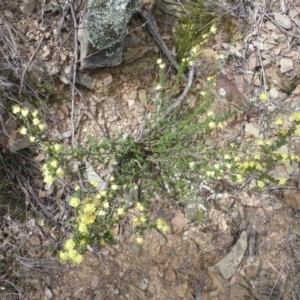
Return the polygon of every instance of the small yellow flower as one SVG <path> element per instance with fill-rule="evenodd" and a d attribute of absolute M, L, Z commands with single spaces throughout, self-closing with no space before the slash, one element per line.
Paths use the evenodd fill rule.
<path fill-rule="evenodd" d="M 63 251 L 62 251 L 60 252 L 59 253 L 59 259 L 64 262 L 68 260 L 69 258 L 69 256 L 67 252 Z"/>
<path fill-rule="evenodd" d="M 59 178 L 60 177 L 64 175 L 64 172 L 62 168 L 60 166 L 58 169 L 57 167 L 56 174 Z"/>
<path fill-rule="evenodd" d="M 79 185 L 75 185 L 74 190 L 76 191 L 80 190 L 80 186 Z"/>
<path fill-rule="evenodd" d="M 207 114 L 207 116 L 213 116 L 214 114 L 214 112 L 212 111 L 208 111 Z"/>
<path fill-rule="evenodd" d="M 117 215 L 124 215 L 125 213 L 125 212 L 124 208 L 118 208 L 117 211 Z"/>
<path fill-rule="evenodd" d="M 12 111 L 14 114 L 18 114 L 21 110 L 20 106 L 16 105 L 12 107 Z"/>
<path fill-rule="evenodd" d="M 274 143 L 270 140 L 267 140 L 265 143 L 266 145 L 270 146 Z"/>
<path fill-rule="evenodd" d="M 106 209 L 109 208 L 109 202 L 105 201 L 105 203 L 104 201 L 102 205 L 104 206 L 102 207 Z"/>
<path fill-rule="evenodd" d="M 24 118 L 25 117 L 28 115 L 29 111 L 29 109 L 27 108 L 23 108 L 25 109 L 21 109 L 21 114 Z"/>
<path fill-rule="evenodd" d="M 140 223 L 146 223 L 147 219 L 143 216 L 139 218 Z"/>
<path fill-rule="evenodd" d="M 53 145 L 53 147 L 54 151 L 59 152 L 60 152 L 60 151 L 62 148 L 63 147 L 59 144 L 57 143 Z"/>
<path fill-rule="evenodd" d="M 262 170 L 263 168 L 261 164 L 260 163 L 256 163 L 256 169 L 258 170 Z"/>
<path fill-rule="evenodd" d="M 297 128 L 296 129 L 294 133 L 297 135 L 300 135 L 300 127 L 299 127 Z"/>
<path fill-rule="evenodd" d="M 164 225 L 161 230 L 163 233 L 167 233 L 171 230 L 170 229 L 168 225 Z"/>
<path fill-rule="evenodd" d="M 88 232 L 87 226 L 83 223 L 80 223 L 78 227 L 78 231 L 83 234 L 87 234 Z"/>
<path fill-rule="evenodd" d="M 53 160 L 51 161 L 50 162 L 50 166 L 54 168 L 56 168 L 58 164 L 57 160 Z"/>
<path fill-rule="evenodd" d="M 226 168 L 229 169 L 231 169 L 232 165 L 233 164 L 226 164 Z"/>
<path fill-rule="evenodd" d="M 254 155 L 254 159 L 259 160 L 260 160 L 260 155 L 261 154 L 257 153 Z"/>
<path fill-rule="evenodd" d="M 257 185 L 259 188 L 263 188 L 265 185 L 263 181 L 257 181 Z"/>
<path fill-rule="evenodd" d="M 86 213 L 94 213 L 96 211 L 96 207 L 94 203 L 86 203 L 83 208 L 83 212 Z"/>
<path fill-rule="evenodd" d="M 215 128 L 216 127 L 216 123 L 211 121 L 208 125 L 211 129 Z"/>
<path fill-rule="evenodd" d="M 34 136 L 30 136 L 29 138 L 30 142 L 33 142 L 31 143 L 35 142 L 35 137 Z"/>
<path fill-rule="evenodd" d="M 104 246 L 106 244 L 104 239 L 101 239 L 100 241 L 100 245 Z"/>
<path fill-rule="evenodd" d="M 218 170 L 220 167 L 220 165 L 219 164 L 215 164 L 214 167 L 214 168 Z"/>
<path fill-rule="evenodd" d="M 215 176 L 215 172 L 213 171 L 207 171 L 206 174 L 208 177 L 214 177 Z"/>
<path fill-rule="evenodd" d="M 116 191 L 118 188 L 118 186 L 114 184 L 111 186 L 112 190 Z"/>
<path fill-rule="evenodd" d="M 54 177 L 50 175 L 47 175 L 45 176 L 43 181 L 46 183 L 51 184 L 54 182 L 55 178 Z"/>
<path fill-rule="evenodd" d="M 80 199 L 77 197 L 72 197 L 70 200 L 69 205 L 75 208 L 79 206 L 80 202 Z"/>
<path fill-rule="evenodd" d="M 238 174 L 236 175 L 237 179 L 238 184 L 239 183 L 243 183 L 244 181 L 244 177 L 242 175 Z"/>
<path fill-rule="evenodd" d="M 194 169 L 195 163 L 194 162 L 190 162 L 189 164 L 189 168 L 192 169 Z"/>
<path fill-rule="evenodd" d="M 112 182 L 112 180 L 113 182 L 115 178 L 113 177 L 115 176 L 111 176 L 109 180 Z"/>
<path fill-rule="evenodd" d="M 99 216 L 105 216 L 106 214 L 106 212 L 102 210 L 101 209 L 98 213 Z"/>
<path fill-rule="evenodd" d="M 38 127 L 40 131 L 43 131 L 45 129 L 45 125 L 43 124 L 38 124 Z"/>
<path fill-rule="evenodd" d="M 282 162 L 286 162 L 287 161 L 289 157 L 288 154 L 284 153 L 282 155 L 281 153 Z"/>
<path fill-rule="evenodd" d="M 65 242 L 64 247 L 65 250 L 70 250 L 74 249 L 75 245 L 75 241 L 74 243 L 73 239 L 69 239 Z"/>
<path fill-rule="evenodd" d="M 285 184 L 287 180 L 284 178 L 280 178 L 278 184 L 279 185 L 285 185 Z"/>
<path fill-rule="evenodd" d="M 166 66 L 166 64 L 164 63 L 160 64 L 159 67 L 160 69 L 164 69 Z"/>
<path fill-rule="evenodd" d="M 33 118 L 32 121 L 33 125 L 37 126 L 38 125 L 40 124 L 40 120 L 37 118 Z"/>
<path fill-rule="evenodd" d="M 99 192 L 100 195 L 104 197 L 105 195 L 106 197 L 107 192 L 104 190 L 103 190 Z"/>
<path fill-rule="evenodd" d="M 230 160 L 231 158 L 231 156 L 227 154 L 225 154 L 224 157 L 225 160 Z"/>
<path fill-rule="evenodd" d="M 292 116 L 292 120 L 295 122 L 300 122 L 300 111 L 297 111 L 293 113 Z"/>
<path fill-rule="evenodd" d="M 138 245 L 142 245 L 144 243 L 144 239 L 141 237 L 137 237 L 136 241 Z"/>
<path fill-rule="evenodd" d="M 260 140 L 257 141 L 257 145 L 262 146 L 260 145 L 264 145 L 264 141 L 260 139 Z"/>
<path fill-rule="evenodd" d="M 213 24 L 210 29 L 210 32 L 214 34 L 217 32 L 217 27 Z"/>
<path fill-rule="evenodd" d="M 96 188 L 98 184 L 97 185 L 97 181 L 93 180 L 92 180 L 89 182 L 92 187 Z"/>
<path fill-rule="evenodd" d="M 35 118 L 37 117 L 38 113 L 38 112 L 39 111 L 35 110 L 31 112 L 32 117 Z"/>
<path fill-rule="evenodd" d="M 20 128 L 19 131 L 20 134 L 25 135 L 27 134 L 27 128 L 23 126 L 23 127 Z"/>
<path fill-rule="evenodd" d="M 218 57 L 219 59 L 224 60 L 225 59 L 225 55 L 224 54 L 220 54 Z"/>
<path fill-rule="evenodd" d="M 203 90 L 200 94 L 200 95 L 205 96 L 206 94 L 205 90 L 204 92 Z"/>
<path fill-rule="evenodd" d="M 159 84 L 158 84 L 155 89 L 158 90 L 159 90 L 163 87 Z"/>
<path fill-rule="evenodd" d="M 73 261 L 75 264 L 81 264 L 83 261 L 83 256 L 82 255 L 78 253 L 78 254 L 74 256 Z"/>
<path fill-rule="evenodd" d="M 219 126 L 217 127 L 222 129 L 224 126 L 225 125 L 221 122 L 219 122 L 217 126 Z"/>
<path fill-rule="evenodd" d="M 139 202 L 137 202 L 136 205 L 137 210 L 142 211 L 144 211 L 144 206 Z"/>
<path fill-rule="evenodd" d="M 274 124 L 279 126 L 283 125 L 283 120 L 281 119 L 276 119 L 274 123 Z"/>
<path fill-rule="evenodd" d="M 160 58 L 158 59 L 157 59 L 156 63 L 159 65 L 164 61 Z"/>
<path fill-rule="evenodd" d="M 134 224 L 138 224 L 139 222 L 139 218 L 135 218 L 133 219 L 132 220 L 133 225 Z"/>
<path fill-rule="evenodd" d="M 268 93 L 264 92 L 263 92 L 259 95 L 259 99 L 263 102 L 265 102 L 269 100 L 269 96 Z"/>

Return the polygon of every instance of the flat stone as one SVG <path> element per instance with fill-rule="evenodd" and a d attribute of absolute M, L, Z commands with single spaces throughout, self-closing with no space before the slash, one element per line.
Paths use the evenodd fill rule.
<path fill-rule="evenodd" d="M 51 291 L 48 287 L 45 287 L 44 291 L 45 295 L 47 298 L 47 299 L 51 299 L 53 297 L 53 293 Z"/>
<path fill-rule="evenodd" d="M 89 76 L 85 74 L 77 72 L 76 75 L 76 83 L 77 83 L 89 89 L 93 89 L 95 85 L 93 79 Z"/>
<path fill-rule="evenodd" d="M 92 278 L 91 287 L 92 289 L 96 289 L 99 283 L 99 276 L 93 276 Z"/>
<path fill-rule="evenodd" d="M 248 123 L 247 123 L 245 127 L 245 133 L 247 133 L 254 136 L 254 137 L 258 137 L 260 132 L 259 126 L 258 124 Z"/>
<path fill-rule="evenodd" d="M 139 286 L 140 289 L 144 291 L 145 290 L 148 288 L 149 283 L 149 279 L 145 277 L 144 277 L 140 283 Z"/>
<path fill-rule="evenodd" d="M 287 72 L 293 69 L 293 63 L 292 59 L 286 58 L 282 58 L 280 61 L 280 71 L 282 74 Z"/>
<path fill-rule="evenodd" d="M 106 73 L 102 74 L 101 78 L 103 82 L 104 86 L 108 86 L 113 82 L 113 78 L 111 74 L 109 73 Z"/>
<path fill-rule="evenodd" d="M 243 259 L 246 249 L 247 251 L 248 244 L 247 239 L 247 235 L 246 231 L 243 231 L 240 236 L 240 237 L 234 246 L 228 254 L 220 261 L 215 265 L 220 271 L 222 275 L 225 279 L 228 279 L 233 276 L 236 272 L 238 267 Z"/>
<path fill-rule="evenodd" d="M 292 28 L 292 23 L 290 19 L 290 18 L 285 15 L 283 15 L 275 12 L 273 13 L 274 15 L 275 21 L 281 26 L 286 29 L 288 29 Z"/>
<path fill-rule="evenodd" d="M 270 89 L 269 93 L 271 98 L 273 99 L 277 99 L 279 96 L 279 91 L 274 87 Z"/>
<path fill-rule="evenodd" d="M 294 208 L 295 210 L 299 210 L 300 208 L 300 192 L 296 190 L 286 190 L 283 192 L 283 196 L 286 204 L 290 207 Z"/>

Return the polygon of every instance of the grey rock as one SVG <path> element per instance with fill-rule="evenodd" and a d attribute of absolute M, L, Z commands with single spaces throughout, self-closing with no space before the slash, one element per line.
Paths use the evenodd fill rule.
<path fill-rule="evenodd" d="M 53 294 L 49 288 L 47 287 L 45 287 L 44 292 L 47 298 L 48 299 L 52 299 L 53 295 Z"/>
<path fill-rule="evenodd" d="M 290 18 L 285 15 L 283 15 L 275 12 L 273 13 L 274 15 L 275 21 L 281 26 L 286 29 L 290 29 L 292 26 L 292 24 Z"/>
<path fill-rule="evenodd" d="M 228 279 L 234 275 L 237 269 L 243 258 L 248 246 L 247 238 L 247 234 L 246 231 L 243 231 L 240 236 L 240 237 L 234 246 L 228 254 L 220 261 L 215 265 L 220 271 L 222 275 L 225 279 Z"/>
<path fill-rule="evenodd" d="M 140 40 L 136 37 L 124 38 L 127 32 L 127 24 L 134 13 L 138 11 L 138 5 L 136 0 L 110 0 L 103 4 L 102 5 L 103 0 L 89 0 L 89 7 L 87 12 L 84 16 L 78 32 L 78 39 L 80 42 L 80 52 L 81 70 L 88 69 L 95 69 L 105 67 L 118 66 L 122 61 L 123 47 L 131 47 L 136 45 Z"/>
<path fill-rule="evenodd" d="M 148 288 L 149 283 L 149 279 L 145 277 L 144 277 L 140 283 L 139 286 L 140 289 L 144 291 Z"/>
<path fill-rule="evenodd" d="M 280 71 L 282 74 L 287 72 L 293 69 L 293 63 L 292 59 L 286 58 L 282 58 L 280 61 Z"/>
<path fill-rule="evenodd" d="M 137 258 L 139 256 L 141 249 L 141 247 L 137 245 L 130 245 L 128 249 L 131 254 Z"/>
<path fill-rule="evenodd" d="M 81 73 L 76 73 L 76 83 L 77 83 L 89 89 L 93 89 L 95 84 L 94 85 L 93 79 L 89 76 L 85 74 Z"/>

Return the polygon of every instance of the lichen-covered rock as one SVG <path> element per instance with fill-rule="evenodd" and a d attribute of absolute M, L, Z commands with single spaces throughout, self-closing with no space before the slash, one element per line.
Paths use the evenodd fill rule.
<path fill-rule="evenodd" d="M 88 0 L 88 10 L 86 22 L 88 27 L 88 36 L 89 40 L 94 47 L 99 50 L 111 48 L 121 41 L 124 37 L 127 32 L 127 25 L 129 21 L 133 14 L 137 12 L 139 8 L 138 4 L 136 0 Z"/>

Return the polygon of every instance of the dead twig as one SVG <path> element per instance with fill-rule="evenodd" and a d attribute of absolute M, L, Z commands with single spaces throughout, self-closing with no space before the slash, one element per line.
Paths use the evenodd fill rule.
<path fill-rule="evenodd" d="M 277 284 L 278 284 L 278 282 L 282 274 L 287 262 L 287 260 L 285 260 L 284 264 L 280 272 L 274 285 L 270 293 L 268 298 L 267 299 L 267 300 L 271 299 L 271 297 Z"/>
<path fill-rule="evenodd" d="M 32 63 L 33 60 L 42 43 L 44 39 L 44 36 L 46 35 L 43 35 L 38 44 L 34 52 L 26 66 L 24 72 L 22 74 L 20 86 L 19 91 L 19 95 L 21 94 L 24 81 L 25 74 L 26 74 L 28 69 Z"/>
<path fill-rule="evenodd" d="M 195 68 L 194 63 L 189 69 L 188 81 L 186 86 L 183 92 L 179 98 L 169 107 L 163 115 L 162 117 L 159 117 L 156 123 L 150 130 L 145 132 L 144 134 L 139 134 L 139 135 L 135 140 L 137 143 L 142 141 L 145 137 L 145 135 L 149 135 L 156 127 L 159 123 L 161 121 L 170 115 L 175 109 L 177 107 L 183 102 L 187 95 L 190 89 L 193 82 L 194 72 L 195 72 Z"/>
<path fill-rule="evenodd" d="M 142 19 L 146 24 L 150 32 L 153 36 L 163 52 L 171 63 L 175 68 L 178 72 L 179 70 L 179 66 L 177 62 L 172 55 L 171 51 L 168 48 L 168 47 L 162 38 L 158 30 L 158 27 L 154 17 L 151 12 L 145 9 L 144 9 L 140 11 L 140 13 Z M 183 74 L 182 77 L 185 81 L 187 81 L 187 77 Z"/>

